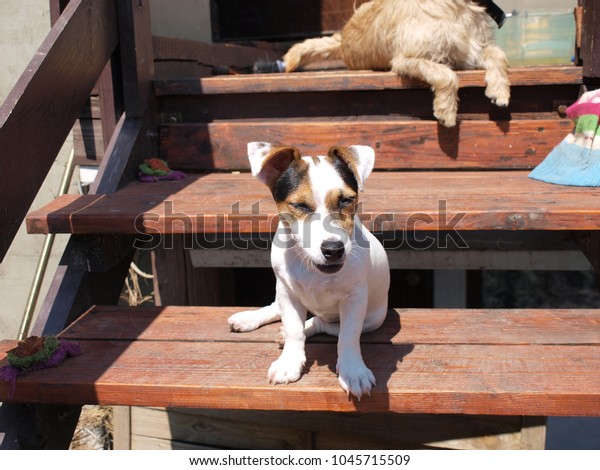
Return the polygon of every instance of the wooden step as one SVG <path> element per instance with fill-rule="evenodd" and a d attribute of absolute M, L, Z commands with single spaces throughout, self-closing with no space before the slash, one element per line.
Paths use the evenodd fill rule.
<path fill-rule="evenodd" d="M 361 218 L 373 232 L 404 230 L 415 231 L 460 230 L 597 230 L 600 225 L 600 193 L 595 189 L 552 185 L 530 179 L 524 171 L 463 171 L 459 172 L 375 172 L 367 181 L 362 200 Z M 63 196 L 27 216 L 27 226 L 29 233 L 72 233 L 77 234 L 110 233 L 144 234 L 153 235 L 169 233 L 272 233 L 277 223 L 276 209 L 268 189 L 247 173 L 190 174 L 184 180 L 153 183 L 136 183 L 110 195 Z"/>
<path fill-rule="evenodd" d="M 346 117 L 350 120 L 366 116 L 402 120 L 427 120 L 436 123 L 432 109 L 432 93 L 428 84 L 403 79 L 390 72 L 358 71 L 337 71 L 333 72 L 309 72 L 284 74 L 244 75 L 157 81 L 154 85 L 159 107 L 159 116 L 162 124 L 202 122 L 206 123 L 232 119 L 246 119 L 333 118 Z M 483 70 L 459 71 L 459 97 L 458 120 L 490 120 L 494 121 L 541 120 L 564 118 L 564 109 L 578 98 L 582 81 L 582 68 L 572 66 L 548 67 L 527 67 L 510 69 L 511 97 L 509 108 L 498 108 L 484 95 L 485 79 Z"/>
<path fill-rule="evenodd" d="M 157 80 L 154 84 L 155 95 L 159 97 L 182 95 L 238 94 L 340 91 L 354 91 L 400 89 L 429 88 L 426 83 L 401 77 L 391 72 L 338 70 L 334 71 L 303 72 L 279 74 L 256 74 L 173 80 Z M 509 68 L 509 78 L 512 87 L 533 85 L 542 86 L 573 84 L 582 84 L 582 68 L 573 66 L 534 66 Z M 481 70 L 457 71 L 459 79 L 459 87 L 464 88 L 476 87 L 485 88 L 485 72 Z"/>
<path fill-rule="evenodd" d="M 246 146 L 250 141 L 267 141 L 277 145 L 294 145 L 307 155 L 325 152 L 330 147 L 341 143 L 345 145 L 369 145 L 376 150 L 376 168 L 390 170 L 437 170 L 482 169 L 486 170 L 509 169 L 533 169 L 573 129 L 573 122 L 569 119 L 536 119 L 507 121 L 465 120 L 452 129 L 444 128 L 434 121 L 399 120 L 389 116 L 351 118 L 347 116 L 343 118 L 317 119 L 266 119 L 215 121 L 208 123 L 187 123 L 162 126 L 160 132 L 160 156 L 168 161 L 172 168 L 184 170 L 240 170 L 249 169 Z"/>
<path fill-rule="evenodd" d="M 377 379 L 377 387 L 359 402 L 346 397 L 335 377 L 336 350 L 335 339 L 327 336 L 314 337 L 308 341 L 306 371 L 298 382 L 286 385 L 270 386 L 266 375 L 269 364 L 281 353 L 276 342 L 280 325 L 275 323 L 250 333 L 229 333 L 226 319 L 236 308 L 196 307 L 95 307 L 67 329 L 61 337 L 81 344 L 83 355 L 68 359 L 56 368 L 19 376 L 13 401 L 40 403 L 164 406 L 229 409 L 324 411 L 392 411 L 402 413 L 461 413 L 468 414 L 600 416 L 600 310 L 488 310 L 402 309 L 390 310 L 387 320 L 379 330 L 363 335 L 363 357 Z M 6 365 L 5 352 L 15 345 L 15 341 L 2 341 L 0 345 L 0 366 Z M 0 381 L 0 401 L 7 401 L 8 385 Z"/>

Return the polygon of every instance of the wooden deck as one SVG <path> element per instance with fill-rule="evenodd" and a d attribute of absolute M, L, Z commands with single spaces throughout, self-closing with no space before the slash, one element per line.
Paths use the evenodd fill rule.
<path fill-rule="evenodd" d="M 56 368 L 24 375 L 18 379 L 14 401 L 40 403 L 168 406 L 231 409 L 328 411 L 391 411 L 403 413 L 462 413 L 466 414 L 600 416 L 600 310 L 436 310 L 434 316 L 430 310 L 392 309 L 382 329 L 363 336 L 362 349 L 366 364 L 373 370 L 377 383 L 371 395 L 359 401 L 349 400 L 339 386 L 335 375 L 336 347 L 334 337 L 320 336 L 308 340 L 306 373 L 294 384 L 272 386 L 267 382 L 267 368 L 280 352 L 277 343 L 279 324 L 272 324 L 250 333 L 229 333 L 226 319 L 235 308 L 181 307 L 150 308 L 96 307 L 67 329 L 60 337 L 80 342 L 84 355 L 68 359 Z M 4 354 L 15 342 L 2 341 L 0 351 L 0 366 L 5 364 Z M 8 385 L 0 382 L 0 400 L 6 400 Z"/>

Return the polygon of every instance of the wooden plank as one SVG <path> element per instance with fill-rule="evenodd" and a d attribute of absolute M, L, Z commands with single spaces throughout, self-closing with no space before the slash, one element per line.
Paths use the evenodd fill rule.
<path fill-rule="evenodd" d="M 283 92 L 287 93 L 316 91 L 318 92 L 333 91 L 388 90 L 419 88 L 430 88 L 426 83 L 402 78 L 396 74 L 389 72 L 357 71 L 338 71 L 304 72 L 281 74 L 264 74 L 208 77 L 196 79 L 168 80 L 156 80 L 153 86 L 156 96 L 224 94 L 268 93 Z M 530 67 L 518 67 L 509 69 L 509 78 L 513 87 L 536 85 L 582 84 L 582 71 L 580 67 L 568 66 L 532 66 Z M 485 73 L 481 70 L 457 71 L 460 88 L 485 87 Z"/>
<path fill-rule="evenodd" d="M 113 437 L 113 443 L 112 450 L 132 450 L 131 423 L 131 407 L 116 406 L 113 409 L 112 423 L 113 427 L 112 431 Z"/>
<path fill-rule="evenodd" d="M 59 404 L 45 404 L 9 403 L 5 402 L 0 405 L 0 450 L 67 450 L 69 446 L 80 415 L 80 406 L 63 406 Z"/>
<path fill-rule="evenodd" d="M 509 171 L 501 172 L 464 172 L 423 172 L 373 173 L 367 182 L 359 214 L 365 224 L 374 232 L 395 232 L 399 238 L 407 231 L 411 233 L 445 230 L 459 231 L 482 230 L 597 230 L 600 222 L 600 195 L 595 188 L 568 187 L 548 184 L 527 178 L 528 172 Z M 112 195 L 85 195 L 74 200 L 73 196 L 62 197 L 28 216 L 28 230 L 32 233 L 123 233 L 136 234 L 142 239 L 165 233 L 224 234 L 273 233 L 278 221 L 275 205 L 267 188 L 248 174 L 213 173 L 204 175 L 191 175 L 180 181 L 133 184 Z"/>
<path fill-rule="evenodd" d="M 285 422 L 277 422 L 273 420 L 267 423 L 255 423 L 229 419 L 225 416 L 202 416 L 195 414 L 187 414 L 182 410 L 174 411 L 167 414 L 163 410 L 132 407 L 132 434 L 139 436 L 144 436 L 213 447 L 243 449 L 305 449 L 309 447 L 309 434 L 300 429 L 296 429 Z"/>
<path fill-rule="evenodd" d="M 250 141 L 266 141 L 279 145 L 296 145 L 306 155 L 323 154 L 328 148 L 341 142 L 350 145 L 356 143 L 372 146 L 377 152 L 376 169 L 532 169 L 572 130 L 572 120 L 536 120 L 499 122 L 489 121 L 463 121 L 454 129 L 442 128 L 436 121 L 407 121 L 383 118 L 350 120 L 340 119 L 318 120 L 294 120 L 226 121 L 169 125 L 161 127 L 160 144 L 161 156 L 167 160 L 172 168 L 191 170 L 226 169 L 230 170 L 249 169 L 246 146 Z"/>
<path fill-rule="evenodd" d="M 136 0 L 124 0 L 117 2 L 120 38 L 121 71 L 123 76 L 123 97 L 124 107 L 128 119 L 143 118 L 152 101 L 152 81 L 154 77 L 154 67 L 150 13 L 150 4 Z"/>
<path fill-rule="evenodd" d="M 137 145 L 148 145 L 145 138 L 143 131 L 146 128 L 142 119 L 128 118 L 125 112 L 116 124 L 112 137 L 105 151 L 107 158 L 102 159 L 97 177 L 90 187 L 90 192 L 94 194 L 114 193 L 116 191 L 123 180 L 130 181 L 134 179 L 132 175 L 126 173 L 126 168 L 132 166 L 133 162 L 142 160 L 143 158 L 139 148 L 136 152 Z"/>
<path fill-rule="evenodd" d="M 0 207 L 0 262 L 3 257 L 56 156 L 117 43 L 117 31 L 116 2 L 109 0 L 90 2 L 78 0 L 69 3 L 0 109 L 0 142 L 2 142 L 4 177 L 0 181 L 1 202 Z M 90 39 L 82 42 L 82 36 Z"/>
<path fill-rule="evenodd" d="M 306 120 L 307 118 L 324 120 L 331 119 L 354 121 L 373 119 L 396 120 L 434 120 L 432 106 L 433 93 L 427 87 L 395 90 L 361 90 L 349 92 L 325 92 L 313 91 L 298 93 L 238 94 L 184 95 L 160 97 L 161 121 L 166 124 L 174 120 L 179 123 L 206 122 L 235 119 Z M 580 92 L 580 84 L 529 86 L 513 87 L 511 91 L 511 102 L 509 108 L 497 108 L 485 97 L 483 88 L 460 88 L 459 93 L 458 121 L 468 120 L 507 121 L 557 119 L 564 118 L 563 106 L 568 106 L 577 100 Z"/>
<path fill-rule="evenodd" d="M 521 448 L 526 450 L 541 449 L 545 449 L 546 443 L 547 417 L 522 417 L 523 421 L 523 428 L 521 434 Z"/>
<path fill-rule="evenodd" d="M 73 131 L 73 144 L 76 160 L 78 164 L 98 165 L 102 159 L 104 152 L 103 128 L 101 120 L 95 119 L 88 119 L 80 118 L 75 124 Z"/>
<path fill-rule="evenodd" d="M 402 413 L 448 413 L 518 415 L 600 415 L 600 310 L 435 310 L 398 310 L 399 316 L 391 314 L 382 330 L 363 337 L 362 353 L 366 363 L 373 371 L 378 383 L 371 396 L 359 402 L 347 400 L 335 377 L 336 347 L 331 341 L 321 342 L 318 337 L 308 342 L 306 372 L 298 383 L 274 387 L 266 381 L 267 366 L 281 353 L 271 334 L 267 339 L 263 331 L 275 332 L 273 325 L 250 333 L 238 334 L 225 332 L 225 318 L 233 309 L 158 307 L 128 311 L 112 307 L 98 307 L 91 311 L 65 333 L 65 338 L 79 341 L 85 354 L 68 360 L 57 368 L 20 376 L 14 401 L 37 402 L 79 403 L 123 405 L 197 407 L 224 409 L 259 409 L 310 411 L 392 411 Z M 15 341 L 1 341 L 0 366 L 5 362 L 5 352 L 15 345 Z M 5 400 L 9 385 L 0 382 L 0 400 Z"/>
<path fill-rule="evenodd" d="M 102 139 L 103 145 L 102 150 L 107 147 L 115 130 L 117 121 L 117 115 L 115 103 L 112 66 L 111 62 L 108 62 L 103 71 L 98 82 L 99 98 L 100 102 Z"/>
<path fill-rule="evenodd" d="M 195 450 L 193 451 L 202 450 L 212 450 L 216 447 L 211 447 L 185 443 L 163 439 L 148 437 L 147 436 L 131 435 L 132 446 L 132 450 Z"/>
<path fill-rule="evenodd" d="M 209 418 L 232 422 L 240 422 L 264 427 L 285 425 L 294 429 L 300 429 L 312 435 L 311 448 L 324 449 L 392 449 L 407 448 L 411 449 L 426 448 L 478 449 L 516 449 L 520 447 L 519 432 L 523 427 L 523 418 L 513 416 L 418 415 L 390 413 L 353 413 L 241 410 L 175 409 L 166 411 L 163 419 L 169 416 L 176 424 L 181 414 L 194 416 L 199 423 Z M 162 408 L 149 410 L 134 408 L 137 417 L 143 419 L 146 413 L 162 412 Z M 224 436 L 223 444 L 227 446 L 227 436 Z M 199 434 L 204 427 L 198 424 Z M 152 433 L 151 429 L 146 429 L 146 434 Z"/>
<path fill-rule="evenodd" d="M 434 315 L 431 310 L 409 309 L 390 309 L 385 323 L 376 331 L 363 335 L 362 343 L 371 344 L 513 344 L 565 344 L 600 344 L 600 332 L 597 327 L 600 322 L 600 311 L 589 309 L 568 310 L 562 309 L 531 311 L 498 309 L 494 310 L 467 309 L 436 309 Z M 280 323 L 267 325 L 249 334 L 234 334 L 230 332 L 226 319 L 241 307 L 185 307 L 181 306 L 155 307 L 140 307 L 134 310 L 120 306 L 103 306 L 94 308 L 62 333 L 62 337 L 72 340 L 167 341 L 250 342 L 272 343 L 278 339 Z M 320 334 L 309 341 L 317 343 L 335 343 L 335 338 Z"/>
<path fill-rule="evenodd" d="M 70 0 L 49 0 L 50 8 L 50 16 L 51 24 L 54 25 L 60 16 L 60 15 Z"/>
<path fill-rule="evenodd" d="M 442 415 L 408 415 L 392 413 L 376 413 L 372 414 L 356 413 L 232 410 L 141 408 L 132 407 L 134 441 L 145 439 L 158 439 L 171 445 L 217 445 L 222 448 L 256 448 L 265 446 L 272 431 L 279 432 L 272 440 L 272 448 L 317 449 L 393 449 L 407 448 L 496 449 L 520 449 L 522 417 L 466 416 Z"/>
<path fill-rule="evenodd" d="M 502 245 L 499 239 L 490 234 L 486 248 L 472 246 L 467 236 L 467 232 L 461 232 L 450 244 L 443 234 L 435 238 L 429 233 L 421 238 L 425 243 L 418 244 L 404 239 L 391 240 L 384 237 L 384 246 L 386 247 L 390 269 L 427 269 L 431 270 L 466 269 L 568 271 L 589 271 L 593 267 L 581 251 L 564 249 L 554 250 L 542 244 L 532 250 L 511 250 Z M 192 264 L 198 268 L 272 268 L 269 248 L 243 249 L 235 248 L 205 249 L 197 246 L 190 253 Z M 192 305 L 202 305 L 197 302 Z"/>
<path fill-rule="evenodd" d="M 348 399 L 335 378 L 336 348 L 335 344 L 310 344 L 306 347 L 307 367 L 302 379 L 295 383 L 276 387 L 269 384 L 266 378 L 267 367 L 281 354 L 275 343 L 156 342 L 80 341 L 84 355 L 70 359 L 61 368 L 39 371 L 19 378 L 13 401 L 35 403 L 53 401 L 68 404 L 86 403 L 108 405 L 203 407 L 233 409 L 262 409 L 318 411 L 393 411 L 403 413 L 441 413 L 580 416 L 600 416 L 600 346 L 496 345 L 404 345 L 367 344 L 362 347 L 363 358 L 374 374 L 378 384 L 369 397 L 359 402 Z M 6 401 L 9 384 L 0 383 L 0 398 Z"/>

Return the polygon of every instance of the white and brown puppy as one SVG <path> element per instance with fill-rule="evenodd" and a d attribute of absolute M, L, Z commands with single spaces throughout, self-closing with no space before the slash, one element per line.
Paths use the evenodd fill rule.
<path fill-rule="evenodd" d="M 361 5 L 340 32 L 328 37 L 309 39 L 292 47 L 284 57 L 285 71 L 290 72 L 315 60 L 342 59 L 349 69 L 391 70 L 402 76 L 422 80 L 430 85 L 434 93 L 433 111 L 435 116 L 445 127 L 455 126 L 458 103 L 458 77 L 452 69 L 485 69 L 486 95 L 496 105 L 504 107 L 510 103 L 510 85 L 507 72 L 508 65 L 505 53 L 492 42 L 491 20 L 484 7 L 472 0 L 372 0 Z"/>
<path fill-rule="evenodd" d="M 374 165 L 374 150 L 366 146 L 332 147 L 326 156 L 302 157 L 295 147 L 276 147 L 264 142 L 248 143 L 248 153 L 253 175 L 270 188 L 278 209 L 280 219 L 272 248 L 271 259 L 276 278 L 276 299 L 272 304 L 258 310 L 238 312 L 229 318 L 230 329 L 237 332 L 250 331 L 262 325 L 282 319 L 285 342 L 281 356 L 269 367 L 268 378 L 273 383 L 287 383 L 299 380 L 305 364 L 305 338 L 318 333 L 338 336 L 337 372 L 341 386 L 346 392 L 359 398 L 369 393 L 376 380 L 363 361 L 360 345 L 360 334 L 378 328 L 386 316 L 390 277 L 387 256 L 383 246 L 363 225 L 356 214 L 358 195 Z M 307 320 L 307 312 L 315 315 Z"/>

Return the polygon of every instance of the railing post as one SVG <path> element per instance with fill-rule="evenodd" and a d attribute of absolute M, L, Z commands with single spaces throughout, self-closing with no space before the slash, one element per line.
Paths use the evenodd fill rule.
<path fill-rule="evenodd" d="M 579 59 L 583 68 L 583 75 L 586 80 L 597 81 L 600 77 L 600 0 L 579 0 L 578 4 L 581 8 L 582 17 L 581 20 L 581 40 L 579 50 Z"/>
<path fill-rule="evenodd" d="M 120 35 L 120 49 L 122 69 L 124 107 L 128 118 L 140 118 L 144 116 L 152 97 L 152 81 L 154 77 L 154 67 L 149 0 L 124 0 L 118 2 L 118 8 Z"/>

